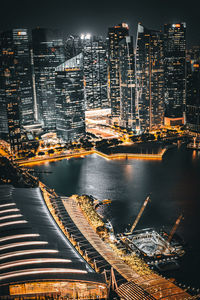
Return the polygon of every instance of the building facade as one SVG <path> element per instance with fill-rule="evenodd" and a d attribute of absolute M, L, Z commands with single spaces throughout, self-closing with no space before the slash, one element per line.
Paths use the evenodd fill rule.
<path fill-rule="evenodd" d="M 32 30 L 33 61 L 34 61 L 35 86 L 38 109 L 38 119 L 43 125 L 44 129 L 49 130 L 54 130 L 56 126 L 55 105 L 55 68 L 65 61 L 65 54 L 63 41 L 61 37 L 57 31 L 48 29 L 40 28 Z"/>
<path fill-rule="evenodd" d="M 65 141 L 72 141 L 77 140 L 85 135 L 85 103 L 84 98 L 83 75 L 83 57 L 82 53 L 67 61 L 56 68 L 56 79 L 55 83 L 56 91 L 56 129 L 58 137 Z"/>
<path fill-rule="evenodd" d="M 108 108 L 109 106 L 107 94 L 107 57 L 106 44 L 101 37 L 90 36 L 89 34 L 83 35 L 81 37 L 83 45 L 83 63 L 84 81 L 85 99 L 86 109 L 89 110 Z"/>
<path fill-rule="evenodd" d="M 188 52 L 187 61 L 187 76 L 186 95 L 186 124 L 188 129 L 195 132 L 199 133 L 200 131 L 200 51 L 195 47 L 196 48 L 192 49 Z"/>
<path fill-rule="evenodd" d="M 137 125 L 141 133 L 142 132 L 147 131 L 158 128 L 163 125 L 164 117 L 164 83 L 163 52 L 163 37 L 161 32 L 156 31 L 147 29 L 142 25 L 138 24 L 137 38 L 136 45 L 136 107 Z"/>
<path fill-rule="evenodd" d="M 168 24 L 164 25 L 164 54 L 165 58 L 164 61 L 165 83 L 165 103 L 166 109 L 165 113 L 166 117 L 173 118 L 179 118 L 183 117 L 186 101 L 186 23 L 179 23 L 177 24 Z"/>
<path fill-rule="evenodd" d="M 111 112 L 112 116 L 116 116 L 119 117 L 120 115 L 120 88 L 119 67 L 119 42 L 127 36 L 129 36 L 129 28 L 127 24 L 123 23 L 116 26 L 112 27 L 108 29 L 108 64 L 109 68 L 108 73 L 108 91 L 109 99 L 111 107 Z"/>
<path fill-rule="evenodd" d="M 12 152 L 19 152 L 22 147 L 21 140 L 21 131 L 23 126 L 34 124 L 34 103 L 33 96 L 32 75 L 30 49 L 30 37 L 27 29 L 14 29 L 3 33 L 0 35 L 1 43 L 1 53 L 0 57 L 1 73 L 1 105 L 3 109 L 0 113 L 3 120 L 3 131 L 8 130 Z M 6 116 L 5 108 L 7 112 Z M 6 120 L 8 125 L 6 126 Z"/>
<path fill-rule="evenodd" d="M 119 67 L 120 89 L 120 125 L 124 127 L 136 130 L 136 126 L 135 103 L 135 59 L 133 47 L 133 37 L 126 36 L 119 44 Z"/>
<path fill-rule="evenodd" d="M 65 52 L 66 60 L 67 60 L 78 55 L 79 54 L 83 51 L 83 43 L 81 37 L 82 36 L 76 35 L 69 35 L 65 38 L 64 39 Z"/>

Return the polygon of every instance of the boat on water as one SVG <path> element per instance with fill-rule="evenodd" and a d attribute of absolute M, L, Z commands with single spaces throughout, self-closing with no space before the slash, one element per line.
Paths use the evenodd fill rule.
<path fill-rule="evenodd" d="M 190 149 L 200 151 L 200 143 L 198 144 L 191 143 L 187 145 L 187 148 Z"/>
<path fill-rule="evenodd" d="M 200 151 L 200 138 L 198 134 L 194 137 L 193 138 L 193 142 L 190 142 L 187 146 L 188 150 L 189 149 Z"/>

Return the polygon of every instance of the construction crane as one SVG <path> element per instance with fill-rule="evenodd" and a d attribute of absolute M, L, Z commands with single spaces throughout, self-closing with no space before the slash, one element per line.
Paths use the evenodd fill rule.
<path fill-rule="evenodd" d="M 174 235 L 175 231 L 176 231 L 178 226 L 179 226 L 180 223 L 183 218 L 183 214 L 181 213 L 179 217 L 177 219 L 170 233 L 168 238 L 168 242 L 170 243 Z"/>
<path fill-rule="evenodd" d="M 100 202 L 98 199 L 94 204 L 94 208 L 96 209 L 100 207 L 98 206 L 109 204 L 113 202 L 109 199 L 105 199 Z"/>
<path fill-rule="evenodd" d="M 133 234 L 132 233 L 139 221 L 145 208 L 148 203 L 150 199 L 150 194 L 145 200 L 137 216 L 133 224 L 129 233 L 129 234 Z"/>

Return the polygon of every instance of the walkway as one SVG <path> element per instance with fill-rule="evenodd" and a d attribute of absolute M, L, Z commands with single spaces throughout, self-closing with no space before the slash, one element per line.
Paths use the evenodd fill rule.
<path fill-rule="evenodd" d="M 80 208 L 77 204 L 75 200 L 71 198 L 62 197 L 63 204 L 67 212 L 71 218 L 74 223 L 80 231 L 90 243 L 112 267 L 120 273 L 128 282 L 120 285 L 117 291 L 119 295 L 125 299 L 146 299 L 185 300 L 192 299 L 192 297 L 174 284 L 162 277 L 156 274 L 142 276 L 134 271 L 117 256 L 114 252 L 107 244 L 103 242 L 90 225 L 84 216 Z"/>

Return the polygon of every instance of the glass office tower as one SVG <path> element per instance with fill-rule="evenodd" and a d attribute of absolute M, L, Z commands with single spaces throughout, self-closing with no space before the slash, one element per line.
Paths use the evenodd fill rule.
<path fill-rule="evenodd" d="M 187 128 L 192 131 L 199 133 L 200 133 L 200 48 L 198 47 L 194 47 L 188 51 L 187 60 L 187 79 L 186 92 L 187 90 L 186 97 L 186 120 Z"/>
<path fill-rule="evenodd" d="M 137 38 L 136 45 L 136 108 L 138 120 L 138 125 L 141 132 L 147 131 L 158 128 L 163 125 L 164 115 L 164 83 L 163 54 L 163 36 L 161 32 L 147 29 L 142 24 L 138 24 Z"/>
<path fill-rule="evenodd" d="M 119 44 L 119 68 L 120 90 L 120 125 L 126 128 L 134 129 L 135 131 L 136 127 L 135 103 L 135 58 L 133 48 L 133 37 L 126 36 Z"/>
<path fill-rule="evenodd" d="M 61 36 L 57 30 L 53 30 L 41 28 L 37 28 L 32 31 L 33 62 L 34 61 L 35 87 L 37 100 L 38 110 L 38 119 L 43 125 L 44 129 L 49 130 L 54 130 L 56 126 L 55 105 L 55 68 L 65 61 L 65 54 L 63 41 Z"/>
<path fill-rule="evenodd" d="M 108 91 L 109 99 L 111 107 L 111 112 L 112 116 L 116 116 L 119 117 L 120 115 L 120 88 L 119 67 L 119 42 L 127 36 L 129 36 L 129 28 L 127 24 L 123 23 L 116 26 L 112 27 L 108 29 L 108 63 L 109 67 L 108 76 Z"/>
<path fill-rule="evenodd" d="M 183 117 L 184 110 L 186 99 L 186 23 L 179 23 L 177 24 L 168 24 L 164 25 L 164 54 L 165 58 L 164 61 L 165 83 L 165 101 L 166 109 L 165 116 L 171 118 L 179 118 Z"/>
<path fill-rule="evenodd" d="M 56 129 L 58 137 L 65 141 L 75 141 L 84 136 L 85 134 L 85 107 L 84 98 L 83 75 L 83 56 L 81 52 L 80 54 L 74 57 L 62 64 L 56 68 L 56 79 L 55 83 L 56 91 Z"/>
<path fill-rule="evenodd" d="M 1 33 L 0 37 L 1 47 L 0 61 L 1 69 L 1 102 L 2 110 L 0 114 L 4 122 L 3 126 L 6 131 L 6 117 L 7 119 L 8 129 L 12 152 L 18 152 L 22 149 L 21 138 L 21 131 L 23 126 L 28 125 L 32 125 L 34 122 L 34 103 L 33 96 L 32 75 L 30 49 L 30 41 L 29 34 L 27 29 L 15 29 Z M 5 107 L 7 111 L 7 117 L 5 113 Z"/>
<path fill-rule="evenodd" d="M 109 108 L 107 93 L 107 61 L 106 44 L 102 37 L 91 36 L 88 34 L 80 36 L 83 44 L 83 61 L 84 83 L 86 109 L 89 110 L 105 108 Z"/>

